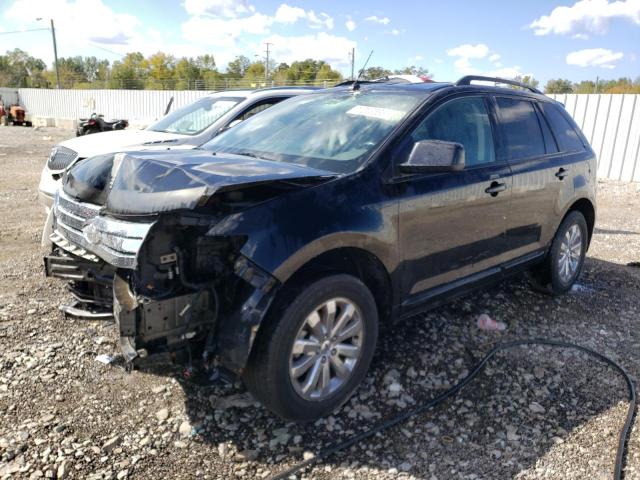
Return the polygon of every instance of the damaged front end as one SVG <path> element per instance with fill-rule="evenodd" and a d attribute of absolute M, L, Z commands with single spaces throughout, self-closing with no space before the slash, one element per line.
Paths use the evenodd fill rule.
<path fill-rule="evenodd" d="M 206 151 L 186 160 L 175 155 L 162 155 L 160 159 L 119 154 L 89 159 L 70 171 L 54 202 L 51 236 L 52 253 L 45 258 L 46 275 L 68 280 L 70 291 L 85 311 L 96 314 L 106 307 L 113 313 L 119 330 L 121 347 L 127 361 L 136 362 L 159 355 L 175 360 L 203 358 L 207 366 L 216 363 L 237 374 L 244 368 L 259 327 L 278 289 L 278 281 L 240 252 L 248 237 L 235 232 L 225 235 L 213 229 L 222 219 L 287 192 L 326 180 L 324 172 L 251 159 L 219 158 Z"/>

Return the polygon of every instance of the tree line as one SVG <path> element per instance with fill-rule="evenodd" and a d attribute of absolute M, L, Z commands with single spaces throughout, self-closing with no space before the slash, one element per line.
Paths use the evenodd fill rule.
<path fill-rule="evenodd" d="M 241 87 L 250 88 L 277 85 L 307 85 L 328 86 L 343 80 L 342 74 L 325 61 L 306 59 L 288 64 L 270 59 L 267 72 L 266 62 L 261 59 L 251 60 L 245 56 L 238 56 L 228 63 L 225 71 L 220 71 L 213 55 L 207 54 L 194 57 L 178 57 L 160 51 L 145 57 L 142 53 L 132 52 L 113 62 L 93 56 L 85 57 L 80 56 L 59 58 L 58 66 L 61 88 L 81 89 L 96 88 L 119 89 L 135 89 L 210 90 Z M 0 56 L 0 86 L 9 87 L 54 88 L 57 82 L 55 70 L 48 68 L 44 61 L 34 57 L 19 48 Z M 545 93 L 640 93 L 640 76 L 634 80 L 627 78 L 594 81 L 588 80 L 575 83 L 565 79 L 553 79 L 548 81 L 544 89 Z M 430 72 L 424 67 L 411 66 L 401 69 L 392 70 L 379 66 L 372 66 L 362 71 L 361 78 L 371 80 L 394 74 L 409 74 L 431 78 Z M 539 81 L 530 76 L 523 76 L 515 79 L 537 88 Z"/>
<path fill-rule="evenodd" d="M 583 94 L 604 93 L 611 94 L 634 93 L 640 93 L 640 76 L 634 80 L 630 78 L 623 77 L 616 80 L 599 80 L 595 81 L 589 80 L 584 80 L 578 83 L 574 83 L 566 79 L 554 79 L 550 80 L 546 83 L 544 91 L 548 94 L 565 94 L 572 93 Z"/>
<path fill-rule="evenodd" d="M 58 59 L 58 70 L 61 88 L 79 89 L 96 88 L 121 89 L 169 89 L 173 90 L 230 88 L 238 86 L 253 87 L 288 84 L 315 85 L 332 84 L 341 80 L 343 76 L 326 62 L 312 59 L 294 61 L 291 65 L 270 60 L 268 75 L 265 62 L 261 60 L 252 61 L 244 56 L 238 56 L 228 64 L 225 72 L 219 71 L 214 56 L 208 54 L 195 57 L 177 57 L 160 51 L 146 57 L 141 53 L 133 52 L 114 62 L 98 58 L 77 56 Z M 44 62 L 19 49 L 15 49 L 0 56 L 0 86 L 31 88 L 55 88 L 57 82 L 55 69 L 48 69 Z"/>

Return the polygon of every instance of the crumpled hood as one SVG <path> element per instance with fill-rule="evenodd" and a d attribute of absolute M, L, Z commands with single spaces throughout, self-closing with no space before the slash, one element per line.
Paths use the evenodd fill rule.
<path fill-rule="evenodd" d="M 136 149 L 136 150 L 156 148 L 161 147 L 168 148 L 184 144 L 194 140 L 192 136 L 146 130 L 125 129 L 125 130 L 110 131 L 97 133 L 73 138 L 62 142 L 58 145 L 77 151 L 80 158 L 85 158 L 119 151 Z"/>
<path fill-rule="evenodd" d="M 192 209 L 205 203 L 213 194 L 267 183 L 299 179 L 327 179 L 335 177 L 334 173 L 293 164 L 263 160 L 231 154 L 214 154 L 209 151 L 198 150 L 186 152 L 148 152 L 122 153 L 96 156 L 78 164 L 66 174 L 63 186 L 65 193 L 79 200 L 105 206 L 107 211 L 115 214 L 132 215 L 150 214 L 182 209 Z"/>

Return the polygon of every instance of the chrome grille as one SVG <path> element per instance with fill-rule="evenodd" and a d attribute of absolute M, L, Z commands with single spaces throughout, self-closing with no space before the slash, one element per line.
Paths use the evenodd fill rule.
<path fill-rule="evenodd" d="M 120 268 L 135 268 L 137 254 L 152 224 L 148 223 L 132 222 L 123 221 L 99 215 L 100 207 L 86 203 L 78 202 L 65 194 L 61 188 L 57 193 L 53 208 L 54 220 L 54 231 L 49 238 L 53 243 L 74 254 L 90 260 L 97 261 L 99 256 L 108 263 Z"/>
<path fill-rule="evenodd" d="M 57 146 L 52 149 L 47 165 L 50 170 L 57 171 L 64 170 L 76 159 L 78 155 L 75 151 L 65 147 Z"/>

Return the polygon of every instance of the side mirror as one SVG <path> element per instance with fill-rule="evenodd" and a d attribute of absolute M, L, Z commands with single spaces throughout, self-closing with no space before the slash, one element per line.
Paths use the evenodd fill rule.
<path fill-rule="evenodd" d="M 465 161 L 465 156 L 464 147 L 459 143 L 436 140 L 424 140 L 415 143 L 407 160 L 398 166 L 400 172 L 408 174 L 440 172 L 459 171 L 464 169 Z"/>

